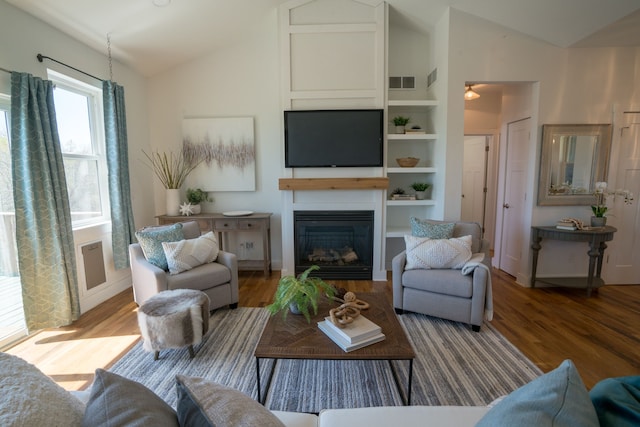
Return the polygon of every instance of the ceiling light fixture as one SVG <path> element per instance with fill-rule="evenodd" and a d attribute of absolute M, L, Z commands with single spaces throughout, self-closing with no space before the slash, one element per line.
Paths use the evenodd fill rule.
<path fill-rule="evenodd" d="M 466 88 L 464 95 L 465 100 L 471 100 L 479 98 L 480 96 L 478 93 L 472 90 L 472 85 L 467 85 Z"/>
<path fill-rule="evenodd" d="M 164 7 L 168 6 L 171 2 L 171 0 L 152 0 L 153 5 L 159 7 Z"/>

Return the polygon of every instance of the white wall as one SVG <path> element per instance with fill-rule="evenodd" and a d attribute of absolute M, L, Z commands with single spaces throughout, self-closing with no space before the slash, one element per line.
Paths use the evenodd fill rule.
<path fill-rule="evenodd" d="M 256 192 L 213 192 L 215 202 L 204 207 L 207 212 L 222 212 L 236 210 L 250 210 L 258 212 L 272 212 L 271 230 L 273 267 L 278 270 L 281 262 L 281 232 L 280 225 L 281 197 L 278 187 L 278 179 L 283 168 L 283 145 L 281 132 L 282 112 L 280 102 L 277 10 L 274 9 L 258 27 L 254 28 L 243 39 L 229 40 L 225 48 L 153 77 L 149 81 L 149 96 L 148 109 L 151 126 L 150 131 L 151 149 L 180 151 L 182 144 L 182 119 L 188 117 L 254 117 L 256 155 Z M 155 214 L 163 214 L 165 210 L 164 190 L 158 180 L 154 180 Z M 207 183 L 187 181 L 182 191 L 191 186 L 205 187 Z M 254 250 L 260 252 L 261 245 L 255 243 Z M 261 255 L 256 252 L 251 258 Z"/>
<path fill-rule="evenodd" d="M 449 25 L 449 94 L 447 154 L 446 209 L 445 216 L 456 216 L 460 192 L 458 172 L 449 172 L 449 168 L 459 170 L 462 159 L 458 155 L 463 138 L 462 118 L 464 114 L 462 95 L 465 81 L 498 82 L 538 82 L 533 87 L 532 100 L 526 112 L 527 101 L 515 108 L 506 106 L 508 98 L 503 99 L 503 123 L 529 115 L 533 117 L 535 126 L 529 153 L 532 173 L 527 185 L 527 193 L 536 198 L 540 145 L 541 125 L 547 123 L 611 123 L 613 104 L 631 105 L 633 97 L 637 93 L 639 48 L 561 49 L 465 13 L 451 9 Z M 587 262 L 586 248 L 567 247 L 563 242 L 548 241 L 540 255 L 538 275 L 542 277 L 559 274 L 585 275 Z M 526 226 L 553 224 L 559 217 L 571 216 L 587 220 L 591 214 L 588 206 L 540 207 L 533 200 L 530 223 Z M 520 271 L 522 284 L 530 274 L 529 241 L 523 246 L 524 254 Z"/>
<path fill-rule="evenodd" d="M 102 83 L 47 60 L 41 64 L 36 58 L 38 53 L 54 58 L 99 77 L 108 78 L 108 61 L 104 53 L 95 51 L 54 29 L 50 26 L 4 2 L 0 2 L 0 67 L 21 72 L 25 72 L 47 79 L 47 67 L 100 87 Z M 111 227 L 109 223 L 101 226 L 87 228 L 74 232 L 81 302 L 81 308 L 84 312 L 131 285 L 129 269 L 114 271 L 111 251 Z M 148 171 L 134 166 L 134 154 L 148 142 L 148 129 L 146 95 L 146 84 L 144 78 L 130 69 L 114 61 L 114 80 L 125 87 L 130 160 L 132 165 L 131 169 L 132 201 L 136 225 L 148 222 L 153 216 L 153 212 L 150 208 L 150 197 L 140 197 L 141 194 L 150 194 L 151 177 Z M 79 249 L 83 244 L 102 240 L 107 278 L 107 282 L 89 291 L 85 289 L 82 255 Z M 10 75 L 0 71 L 0 93 L 10 94 Z"/>

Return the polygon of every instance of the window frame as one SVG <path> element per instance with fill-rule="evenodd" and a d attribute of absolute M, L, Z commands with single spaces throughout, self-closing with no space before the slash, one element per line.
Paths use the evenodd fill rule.
<path fill-rule="evenodd" d="M 87 97 L 88 101 L 90 135 L 93 154 L 62 153 L 63 159 L 96 161 L 98 178 L 98 184 L 102 214 L 93 218 L 76 220 L 72 220 L 72 228 L 75 230 L 105 223 L 111 221 L 110 210 L 108 180 L 108 172 L 106 156 L 106 140 L 104 132 L 103 96 L 102 87 L 95 86 L 51 69 L 47 69 L 48 78 L 53 82 L 56 87 Z"/>

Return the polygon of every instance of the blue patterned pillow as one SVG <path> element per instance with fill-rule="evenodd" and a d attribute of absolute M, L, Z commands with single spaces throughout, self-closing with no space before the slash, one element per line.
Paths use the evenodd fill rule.
<path fill-rule="evenodd" d="M 184 239 L 183 229 L 182 223 L 178 223 L 168 226 L 146 228 L 136 232 L 135 234 L 147 260 L 154 265 L 168 272 L 168 263 L 162 246 L 162 242 L 176 242 Z"/>
<path fill-rule="evenodd" d="M 434 222 L 427 220 L 421 220 L 411 216 L 410 221 L 412 235 L 416 237 L 424 237 L 432 239 L 449 239 L 453 237 L 455 223 L 448 223 Z"/>

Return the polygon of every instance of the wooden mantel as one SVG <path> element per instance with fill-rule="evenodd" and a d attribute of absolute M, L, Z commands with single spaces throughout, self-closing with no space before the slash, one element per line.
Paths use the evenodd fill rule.
<path fill-rule="evenodd" d="M 279 190 L 294 190 L 372 190 L 370 189 L 384 190 L 388 189 L 389 183 L 387 177 L 374 177 L 370 178 L 283 178 L 279 179 Z"/>

